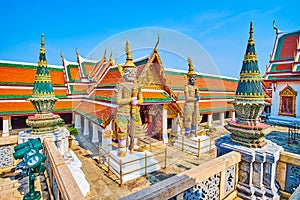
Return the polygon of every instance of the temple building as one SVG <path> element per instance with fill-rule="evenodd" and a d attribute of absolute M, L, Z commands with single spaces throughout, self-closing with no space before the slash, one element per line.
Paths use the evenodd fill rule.
<path fill-rule="evenodd" d="M 276 124 L 287 124 L 299 121 L 300 113 L 299 97 L 300 87 L 300 31 L 288 32 L 281 32 L 274 24 L 274 28 L 276 31 L 276 37 L 273 50 L 271 54 L 269 63 L 265 76 L 265 83 L 270 83 L 272 86 L 272 103 L 271 110 L 269 118 L 269 123 Z"/>
<path fill-rule="evenodd" d="M 66 123 L 75 123 L 75 127 L 81 129 L 84 135 L 90 135 L 93 142 L 99 142 L 98 131 L 101 132 L 101 126 L 109 130 L 115 131 L 117 127 L 114 121 L 114 115 L 117 106 L 115 88 L 118 82 L 123 79 L 117 65 L 110 54 L 108 59 L 105 52 L 101 60 L 89 60 L 82 57 L 76 48 L 77 62 L 69 61 L 63 57 L 62 52 L 60 55 L 62 59 L 62 66 L 56 65 L 48 65 L 48 69 L 51 76 L 53 88 L 55 96 L 58 100 L 53 109 L 53 113 L 58 114 L 64 119 Z M 147 124 L 145 132 L 150 136 L 162 140 L 167 137 L 167 130 L 175 126 L 176 120 L 178 116 L 183 117 L 184 93 L 184 86 L 186 83 L 186 70 L 179 70 L 164 68 L 161 61 L 157 45 L 154 48 L 150 55 L 140 58 L 132 58 L 137 70 L 137 80 L 141 88 L 144 100 L 140 110 L 143 124 Z M 31 97 L 37 64 L 7 61 L 1 60 L 0 65 L 1 72 L 0 79 L 0 125 L 4 135 L 9 133 L 9 129 L 27 128 L 25 121 L 29 115 L 35 112 L 34 107 L 27 99 Z M 234 78 L 200 73 L 197 72 L 197 81 L 195 85 L 198 87 L 200 96 L 199 105 L 199 112 L 202 116 L 202 122 L 207 122 L 208 126 L 212 126 L 213 121 L 218 120 L 219 125 L 224 125 L 225 119 L 231 117 L 234 119 L 235 115 L 233 106 L 227 103 L 233 100 L 235 95 L 235 90 L 238 80 Z M 185 65 L 182 69 L 188 69 Z"/>

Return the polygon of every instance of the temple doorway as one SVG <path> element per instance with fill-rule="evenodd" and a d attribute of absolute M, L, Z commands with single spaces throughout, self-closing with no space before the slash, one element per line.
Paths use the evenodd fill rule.
<path fill-rule="evenodd" d="M 147 131 L 145 135 L 149 137 L 154 138 L 161 141 L 162 140 L 163 120 L 162 112 L 163 110 L 163 105 L 143 105 L 141 108 L 141 113 L 142 123 L 145 124 L 147 123 Z"/>

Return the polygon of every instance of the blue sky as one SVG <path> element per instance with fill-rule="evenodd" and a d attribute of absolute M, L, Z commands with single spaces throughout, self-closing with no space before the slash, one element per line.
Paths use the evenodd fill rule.
<path fill-rule="evenodd" d="M 80 54 L 85 57 L 100 43 L 125 31 L 146 27 L 157 27 L 175 31 L 186 36 L 204 48 L 212 59 L 221 75 L 238 77 L 249 34 L 249 22 L 254 20 L 254 35 L 261 73 L 264 73 L 275 39 L 275 32 L 272 27 L 272 21 L 276 20 L 277 27 L 283 31 L 293 31 L 300 30 L 300 19 L 299 4 L 297 0 L 278 1 L 260 1 L 256 0 L 248 1 L 229 0 L 224 1 L 169 1 L 72 1 L 52 1 L 2 1 L 0 6 L 1 26 L 0 49 L 0 60 L 20 61 L 37 63 L 41 33 L 45 33 L 46 50 L 48 63 L 61 65 L 59 53 L 62 49 L 65 58 L 70 61 L 76 61 L 75 48 L 79 49 Z M 196 62 L 197 70 L 205 72 L 205 63 Z M 151 41 L 155 46 L 156 38 L 143 38 Z M 161 43 L 168 40 L 168 37 L 161 37 Z M 132 47 L 139 48 L 132 40 Z M 183 64 L 182 69 L 186 69 L 187 65 Z M 173 63 L 167 63 L 169 68 Z M 178 44 L 178 49 L 183 48 Z"/>

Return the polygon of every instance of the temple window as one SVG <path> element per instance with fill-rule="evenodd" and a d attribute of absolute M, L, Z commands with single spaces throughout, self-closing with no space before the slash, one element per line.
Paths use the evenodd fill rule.
<path fill-rule="evenodd" d="M 295 114 L 296 108 L 296 100 L 297 92 L 294 90 L 288 85 L 279 93 L 280 98 L 279 115 L 290 116 L 296 116 L 296 112 Z"/>

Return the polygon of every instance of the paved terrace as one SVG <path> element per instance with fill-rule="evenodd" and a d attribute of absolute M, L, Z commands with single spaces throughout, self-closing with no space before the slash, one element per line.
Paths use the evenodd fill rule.
<path fill-rule="evenodd" d="M 72 149 L 76 154 L 83 164 L 82 169 L 90 185 L 90 191 L 85 199 L 118 199 L 148 187 L 160 181 L 176 175 L 177 174 L 190 169 L 216 157 L 216 150 L 201 154 L 199 158 L 194 154 L 189 154 L 171 146 L 166 146 L 167 150 L 167 168 L 151 173 L 146 177 L 142 177 L 126 182 L 121 188 L 113 175 L 108 175 L 98 164 L 97 159 L 97 149 L 95 145 L 89 142 L 83 137 L 79 137 L 80 143 L 83 146 L 73 145 Z M 12 172 L 6 173 L 2 173 L 0 176 L 0 199 L 22 199 L 23 195 L 28 191 L 28 178 L 16 173 L 12 169 Z M 42 191 L 43 199 L 49 199 L 49 196 L 43 175 L 36 179 L 36 189 Z M 220 126 L 217 131 L 211 134 L 218 135 L 222 135 L 227 133 L 227 130 Z M 273 131 L 274 130 L 286 133 L 287 129 L 282 127 L 272 127 Z"/>

